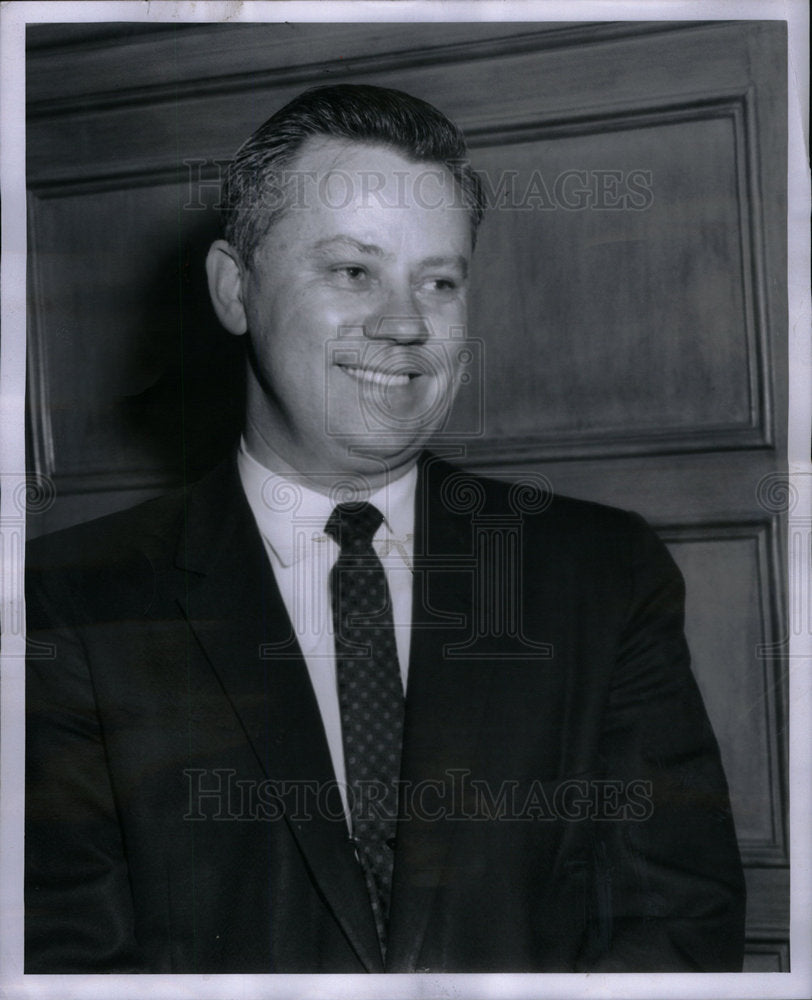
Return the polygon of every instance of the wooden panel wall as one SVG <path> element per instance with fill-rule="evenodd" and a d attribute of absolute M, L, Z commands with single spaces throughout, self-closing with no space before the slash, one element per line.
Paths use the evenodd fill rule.
<path fill-rule="evenodd" d="M 29 30 L 29 170 L 31 243 L 30 436 L 32 463 L 55 481 L 58 502 L 31 522 L 36 533 L 124 506 L 208 467 L 227 450 L 240 423 L 240 356 L 213 319 L 202 280 L 202 257 L 218 226 L 213 210 L 221 165 L 256 124 L 306 86 L 347 80 L 395 86 L 435 103 L 463 126 L 495 202 L 480 238 L 473 274 L 470 375 L 452 423 L 469 433 L 439 442 L 464 462 L 503 476 L 544 475 L 556 490 L 638 510 L 659 528 L 687 578 L 687 631 L 698 678 L 722 746 L 748 879 L 748 969 L 788 968 L 788 869 L 785 731 L 783 513 L 778 490 L 786 441 L 785 34 L 781 22 L 716 24 L 422 24 L 157 26 L 43 26 Z"/>

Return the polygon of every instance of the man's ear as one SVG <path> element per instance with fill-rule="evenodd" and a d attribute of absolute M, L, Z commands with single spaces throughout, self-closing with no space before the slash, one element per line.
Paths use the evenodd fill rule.
<path fill-rule="evenodd" d="M 248 325 L 243 298 L 243 270 L 238 254 L 230 244 L 223 240 L 217 240 L 212 244 L 206 259 L 206 268 L 210 295 L 216 313 L 222 325 L 233 335 L 242 335 L 246 333 Z"/>

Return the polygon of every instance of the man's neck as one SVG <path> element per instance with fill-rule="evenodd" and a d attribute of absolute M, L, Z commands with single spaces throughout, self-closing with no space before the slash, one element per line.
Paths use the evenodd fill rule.
<path fill-rule="evenodd" d="M 334 495 L 337 486 L 353 494 L 353 499 L 365 499 L 372 493 L 395 482 L 407 474 L 416 465 L 417 455 L 402 464 L 394 467 L 381 462 L 380 469 L 372 472 L 344 470 L 328 471 L 313 473 L 296 468 L 286 460 L 260 435 L 253 433 L 249 424 L 244 430 L 241 445 L 248 455 L 273 474 L 300 484 L 325 495 Z"/>

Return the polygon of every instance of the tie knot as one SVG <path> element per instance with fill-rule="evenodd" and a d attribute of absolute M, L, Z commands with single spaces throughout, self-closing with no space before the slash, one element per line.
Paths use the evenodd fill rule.
<path fill-rule="evenodd" d="M 325 532 L 335 540 L 342 550 L 370 545 L 373 537 L 383 520 L 383 515 L 377 507 L 366 502 L 357 502 L 353 503 L 343 503 L 336 506 L 332 512 L 325 527 Z"/>

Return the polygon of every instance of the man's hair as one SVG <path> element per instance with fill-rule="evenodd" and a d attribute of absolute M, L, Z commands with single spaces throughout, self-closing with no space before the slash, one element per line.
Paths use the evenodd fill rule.
<path fill-rule="evenodd" d="M 472 241 L 484 213 L 485 201 L 482 185 L 467 160 L 467 150 L 462 131 L 435 107 L 404 92 L 375 86 L 342 84 L 308 89 L 265 121 L 240 147 L 226 172 L 220 199 L 225 238 L 236 249 L 245 265 L 250 267 L 255 253 L 268 231 L 290 205 L 284 194 L 293 164 L 304 143 L 313 136 L 337 138 L 355 142 L 386 146 L 413 162 L 423 162 L 443 166 L 453 177 L 471 221 Z"/>

